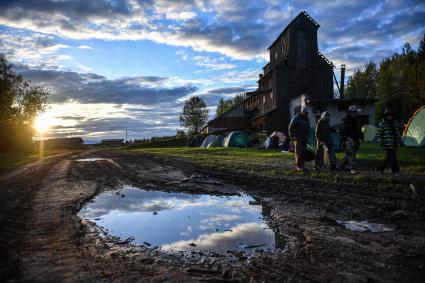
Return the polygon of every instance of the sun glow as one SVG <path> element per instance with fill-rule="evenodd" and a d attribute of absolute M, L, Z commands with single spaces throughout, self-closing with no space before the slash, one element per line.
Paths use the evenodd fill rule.
<path fill-rule="evenodd" d="M 37 117 L 34 123 L 34 128 L 35 128 L 37 132 L 42 133 L 46 132 L 54 124 L 54 120 L 53 118 L 46 115 L 42 115 L 38 117 Z"/>

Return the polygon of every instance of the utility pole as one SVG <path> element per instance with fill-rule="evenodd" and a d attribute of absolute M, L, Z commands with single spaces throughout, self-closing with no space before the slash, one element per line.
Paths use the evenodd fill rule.
<path fill-rule="evenodd" d="M 126 128 L 125 135 L 125 141 L 127 144 L 128 131 Z"/>

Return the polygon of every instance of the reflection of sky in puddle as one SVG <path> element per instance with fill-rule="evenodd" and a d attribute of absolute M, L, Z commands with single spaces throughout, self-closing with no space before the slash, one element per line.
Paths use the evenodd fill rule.
<path fill-rule="evenodd" d="M 273 231 L 266 226 L 262 219 L 262 205 L 249 205 L 253 199 L 248 196 L 231 196 L 221 197 L 205 195 L 196 195 L 180 193 L 171 193 L 155 191 L 145 191 L 126 185 L 122 190 L 102 194 L 96 197 L 93 202 L 87 204 L 79 213 L 80 218 L 88 219 L 109 230 L 110 233 L 123 239 L 134 236 L 136 243 L 148 242 L 153 246 L 159 246 L 163 249 L 179 251 L 186 250 L 204 250 L 225 253 L 229 250 L 239 250 L 252 253 L 256 245 L 263 245 L 259 248 L 266 250 L 274 248 L 277 242 Z"/>
<path fill-rule="evenodd" d="M 105 158 L 84 158 L 82 159 L 78 159 L 75 161 L 85 162 L 96 161 L 109 160 Z"/>

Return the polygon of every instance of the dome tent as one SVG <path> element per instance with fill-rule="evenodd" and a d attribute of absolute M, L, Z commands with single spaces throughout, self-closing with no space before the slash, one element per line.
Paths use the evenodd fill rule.
<path fill-rule="evenodd" d="M 203 142 L 200 147 L 207 148 L 210 143 L 211 143 L 215 140 L 216 136 L 214 135 L 211 135 L 207 136 Z"/>
<path fill-rule="evenodd" d="M 214 147 L 222 147 L 223 145 L 224 137 L 221 135 L 217 135 L 214 140 L 210 143 L 208 144 L 207 148 Z"/>
<path fill-rule="evenodd" d="M 413 115 L 408 122 L 403 134 L 404 138 L 404 145 L 409 146 L 418 147 L 425 146 L 425 106 L 420 107 Z"/>
<path fill-rule="evenodd" d="M 228 147 L 245 147 L 248 145 L 249 141 L 249 137 L 245 134 L 239 131 L 233 131 L 226 136 L 223 142 L 223 146 Z"/>
<path fill-rule="evenodd" d="M 270 136 L 270 138 L 274 137 L 274 136 L 278 137 L 279 141 L 279 146 L 282 146 L 286 140 L 287 139 L 286 134 L 285 136 L 282 132 L 278 131 L 274 131 Z"/>
<path fill-rule="evenodd" d="M 362 127 L 362 131 L 364 135 L 364 140 L 365 142 L 369 142 L 374 141 L 377 132 L 377 128 L 373 125 L 365 125 L 363 126 Z"/>

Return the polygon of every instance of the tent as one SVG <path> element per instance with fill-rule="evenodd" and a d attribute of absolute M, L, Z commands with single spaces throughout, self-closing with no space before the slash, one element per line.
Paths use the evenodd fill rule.
<path fill-rule="evenodd" d="M 377 132 L 377 128 L 375 126 L 371 125 L 365 125 L 362 127 L 362 131 L 364 135 L 364 141 L 369 142 L 374 141 Z"/>
<path fill-rule="evenodd" d="M 214 140 L 210 143 L 208 144 L 207 148 L 214 147 L 222 147 L 223 145 L 224 137 L 220 135 L 217 135 Z"/>
<path fill-rule="evenodd" d="M 239 131 L 233 131 L 226 136 L 223 142 L 223 146 L 228 147 L 244 147 L 248 145 L 249 141 L 249 137 L 245 134 Z"/>
<path fill-rule="evenodd" d="M 272 144 L 271 139 L 269 136 L 266 136 L 266 140 L 264 142 L 262 147 L 260 148 L 265 149 L 270 149 Z"/>
<path fill-rule="evenodd" d="M 279 138 L 279 146 L 282 146 L 285 142 L 287 138 L 282 132 L 278 131 L 274 131 L 270 136 L 270 138 L 276 137 L 275 136 Z"/>
<path fill-rule="evenodd" d="M 197 147 L 201 146 L 201 145 L 203 142 L 205 138 L 201 135 L 198 135 L 188 138 L 188 146 L 191 147 Z"/>
<path fill-rule="evenodd" d="M 214 135 L 211 135 L 207 136 L 203 142 L 200 147 L 207 148 L 210 143 L 211 143 L 215 140 L 216 136 Z"/>
<path fill-rule="evenodd" d="M 425 146 L 425 106 L 423 106 L 417 110 L 410 119 L 407 124 L 405 130 L 403 134 L 404 138 L 404 144 L 407 146 L 412 146 L 416 147 Z"/>

